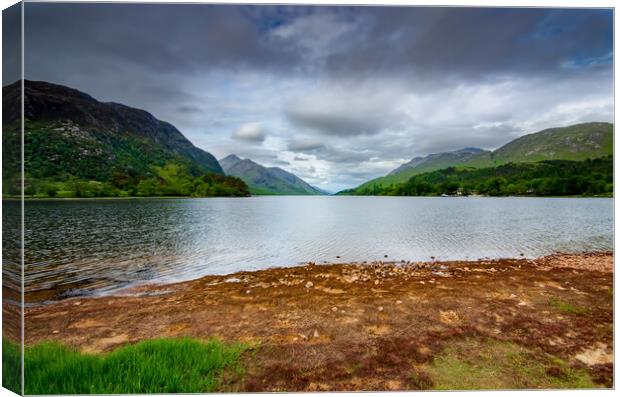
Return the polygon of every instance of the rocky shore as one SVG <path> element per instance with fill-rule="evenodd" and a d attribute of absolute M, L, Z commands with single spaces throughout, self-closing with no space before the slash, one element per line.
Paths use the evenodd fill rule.
<path fill-rule="evenodd" d="M 241 381 L 230 390 L 259 391 L 364 390 L 404 390 L 433 388 L 468 387 L 443 381 L 450 359 L 468 363 L 500 361 L 514 354 L 524 359 L 524 363 L 535 362 L 540 376 L 519 376 L 520 368 L 503 368 L 505 379 L 490 388 L 553 387 L 567 377 L 581 374 L 588 379 L 588 387 L 611 387 L 613 372 L 613 253 L 557 254 L 541 258 L 411 263 L 386 263 L 309 265 L 208 277 L 175 284 L 145 286 L 126 291 L 122 296 L 68 299 L 45 306 L 26 308 L 26 344 L 49 340 L 60 341 L 86 352 L 106 352 L 124 344 L 152 338 L 188 336 L 201 339 L 218 338 L 227 341 L 240 341 L 255 347 L 245 357 L 247 370 Z"/>

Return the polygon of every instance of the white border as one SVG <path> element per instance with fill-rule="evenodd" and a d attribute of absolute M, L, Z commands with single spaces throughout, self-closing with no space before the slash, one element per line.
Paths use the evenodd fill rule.
<path fill-rule="evenodd" d="M 334 1 L 324 0 L 301 1 L 297 0 L 288 0 L 280 3 L 275 1 L 260 0 L 195 1 L 157 0 L 145 1 L 100 1 L 92 0 L 72 1 L 53 1 L 55 2 L 108 3 L 179 3 L 252 4 L 347 5 L 363 5 L 386 6 L 392 5 L 403 6 L 458 6 L 481 7 L 549 7 L 566 8 L 577 7 L 600 8 L 615 8 L 614 1 L 606 0 L 592 0 L 588 1 L 572 0 L 527 0 L 515 1 L 511 0 L 499 1 L 464 0 L 429 0 L 425 1 L 405 0 L 371 1 L 338 0 Z M 437 395 L 448 395 L 452 394 L 465 397 L 482 396 L 538 396 L 542 395 L 573 396 L 610 396 L 616 390 L 586 390 L 582 391 L 576 390 L 566 391 L 559 390 L 555 391 L 484 391 L 462 392 L 421 392 Z M 620 182 L 618 156 L 614 156 L 614 191 Z M 384 396 L 397 394 L 402 395 L 413 395 L 420 392 L 374 392 L 373 395 Z M 355 396 L 361 393 L 352 393 L 320 393 L 325 396 Z M 614 10 L 614 55 L 619 37 L 615 22 L 615 9 Z M 0 0 L 0 5 L 4 9 L 16 3 L 14 0 Z M 5 389 L 0 388 L 0 397 L 16 395 Z M 614 138 L 614 153 L 620 153 L 620 142 Z M 614 366 L 614 383 L 617 383 L 619 371 L 617 366 Z M 614 219 L 619 219 L 620 209 L 614 205 Z M 616 226 L 614 224 L 614 246 L 616 246 L 618 236 Z M 614 308 L 618 307 L 618 294 L 614 294 Z M 287 395 L 303 396 L 310 393 L 287 393 Z M 614 78 L 614 98 L 618 87 L 618 83 Z M 614 77 L 617 73 L 619 67 L 614 61 Z M 28 0 L 25 2 L 51 2 L 43 0 Z M 618 329 L 614 326 L 614 346 Z M 254 396 L 255 394 L 243 393 L 236 396 Z M 614 291 L 617 291 L 616 280 L 614 272 Z M 614 310 L 614 324 L 616 324 L 617 314 Z M 160 396 L 165 397 L 171 395 L 158 395 L 152 394 L 151 396 Z M 22 25 L 22 47 L 23 45 L 23 23 Z M 0 73 L 2 61 L 0 52 Z M 3 183 L 0 179 L 0 190 Z M 24 66 L 22 59 L 22 75 Z M 2 25 L 0 17 L 0 32 Z M 614 204 L 615 202 L 616 193 L 614 193 Z M 0 150 L 0 162 L 2 157 Z"/>

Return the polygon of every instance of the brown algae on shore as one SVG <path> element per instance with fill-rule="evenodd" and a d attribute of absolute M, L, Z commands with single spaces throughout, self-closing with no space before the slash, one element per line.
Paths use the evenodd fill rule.
<path fill-rule="evenodd" d="M 225 341 L 249 343 L 259 346 L 253 354 L 244 357 L 246 372 L 234 389 L 247 391 L 378 390 L 492 388 L 568 388 L 611 387 L 613 382 L 613 299 L 612 295 L 613 253 L 560 254 L 536 259 L 515 259 L 394 264 L 388 263 L 310 265 L 207 277 L 179 284 L 142 286 L 126 296 L 69 299 L 45 306 L 26 308 L 26 343 L 31 345 L 41 341 L 54 340 L 84 351 L 107 352 L 127 343 L 132 344 L 145 339 L 185 336 L 205 340 L 215 337 Z M 478 374 L 467 378 L 463 373 Z"/>

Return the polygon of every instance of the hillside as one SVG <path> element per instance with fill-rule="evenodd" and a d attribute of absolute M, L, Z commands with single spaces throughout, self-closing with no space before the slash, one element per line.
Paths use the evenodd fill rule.
<path fill-rule="evenodd" d="M 232 154 L 220 160 L 220 163 L 226 174 L 237 177 L 244 181 L 249 187 L 251 193 L 258 195 L 321 195 L 326 193 L 321 190 L 312 186 L 293 174 L 276 167 L 265 167 L 249 159 L 242 159 Z"/>
<path fill-rule="evenodd" d="M 157 119 L 146 111 L 111 102 L 100 102 L 87 94 L 71 88 L 40 81 L 25 81 L 25 145 L 26 195 L 48 195 L 81 196 L 150 195 L 154 194 L 175 195 L 211 195 L 210 190 L 203 186 L 199 188 L 195 184 L 204 184 L 199 179 L 208 173 L 223 176 L 223 171 L 216 159 L 209 153 L 196 147 L 173 125 Z M 3 88 L 3 141 L 6 147 L 18 147 L 19 133 L 19 111 L 11 111 L 19 108 L 19 82 Z M 15 154 L 5 153 L 6 168 L 19 161 L 19 157 Z M 7 179 L 3 194 L 16 194 L 15 183 Z M 242 191 L 229 192 L 225 189 L 219 189 L 217 195 L 243 195 Z M 227 179 L 207 178 L 214 187 Z M 138 189 L 139 184 L 150 185 L 148 189 Z M 229 180 L 231 186 L 238 186 L 237 181 Z"/>
<path fill-rule="evenodd" d="M 509 163 L 493 167 L 480 168 L 466 167 L 452 167 L 416 175 L 412 177 L 406 182 L 383 187 L 373 186 L 365 190 L 359 188 L 352 194 L 367 195 L 413 196 L 462 195 L 477 194 L 495 196 L 568 196 L 581 195 L 592 196 L 613 194 L 613 156 L 607 156 L 580 161 L 560 160 L 548 160 L 537 162 Z"/>
<path fill-rule="evenodd" d="M 415 175 L 451 167 L 465 166 L 476 168 L 490 167 L 510 163 L 518 163 L 551 160 L 584 160 L 588 158 L 597 158 L 613 154 L 613 123 L 591 122 L 559 128 L 546 129 L 536 133 L 525 135 L 512 141 L 492 152 L 474 148 L 467 148 L 450 152 L 433 154 L 423 157 L 417 157 L 395 169 L 386 176 L 374 179 L 347 191 L 351 194 L 355 192 L 370 191 L 405 182 Z"/>
<path fill-rule="evenodd" d="M 547 160 L 582 160 L 606 156 L 613 154 L 613 123 L 592 122 L 560 128 L 550 128 L 536 133 L 525 135 L 512 141 L 493 152 L 493 159 L 496 164 L 502 164 L 510 162 L 527 162 Z"/>

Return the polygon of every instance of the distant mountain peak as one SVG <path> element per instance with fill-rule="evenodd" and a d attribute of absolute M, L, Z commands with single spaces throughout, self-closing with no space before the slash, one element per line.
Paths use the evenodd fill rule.
<path fill-rule="evenodd" d="M 223 161 L 241 161 L 242 159 L 235 154 L 231 154 L 219 160 L 220 162 Z"/>
<path fill-rule="evenodd" d="M 312 186 L 295 175 L 278 167 L 266 167 L 259 164 L 250 159 L 243 159 L 236 155 L 232 154 L 219 160 L 220 164 L 227 175 L 235 176 L 243 180 L 249 187 L 252 194 L 310 195 L 314 195 L 325 194 L 325 192 Z"/>

